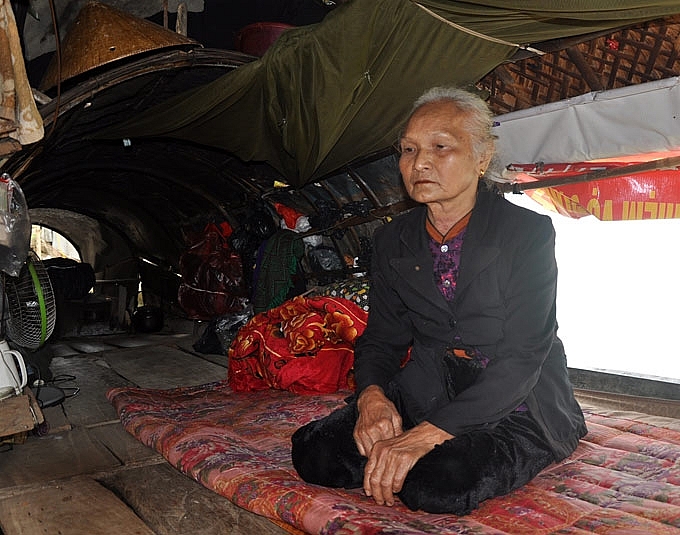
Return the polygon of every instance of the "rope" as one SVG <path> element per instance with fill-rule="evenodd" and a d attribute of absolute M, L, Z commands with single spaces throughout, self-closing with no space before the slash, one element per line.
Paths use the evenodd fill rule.
<path fill-rule="evenodd" d="M 451 21 L 439 15 L 421 4 L 416 2 L 415 4 L 429 14 L 439 20 L 459 30 L 484 40 L 517 48 L 520 48 L 544 56 L 545 52 L 527 45 L 521 45 L 483 34 L 467 28 Z"/>

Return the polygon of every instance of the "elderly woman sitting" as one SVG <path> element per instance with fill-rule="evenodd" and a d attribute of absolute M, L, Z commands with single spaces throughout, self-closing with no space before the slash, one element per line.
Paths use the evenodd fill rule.
<path fill-rule="evenodd" d="M 571 454 L 587 428 L 569 382 L 563 345 L 557 336 L 555 234 L 550 219 L 516 206 L 486 188 L 482 179 L 493 156 L 492 118 L 486 104 L 475 95 L 453 88 L 434 88 L 417 99 L 400 139 L 400 168 L 407 193 L 421 205 L 375 232 L 368 326 L 355 345 L 356 395 L 346 406 L 295 431 L 291 453 L 296 470 L 305 481 L 322 485 L 349 488 L 360 487 L 379 504 L 394 505 L 395 495 L 411 509 L 465 515 L 489 497 L 499 496 L 527 483 L 545 467 Z M 410 347 L 410 359 L 401 365 Z"/>

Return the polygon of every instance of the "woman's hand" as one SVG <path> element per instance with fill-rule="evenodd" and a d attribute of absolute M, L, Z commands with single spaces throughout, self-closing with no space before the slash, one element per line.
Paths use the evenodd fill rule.
<path fill-rule="evenodd" d="M 368 460 L 364 473 L 364 480 L 363 487 L 366 495 L 373 497 L 377 504 L 392 506 L 394 502 L 394 494 L 401 490 L 406 476 L 417 461 L 432 450 L 437 445 L 454 437 L 450 434 L 427 422 L 423 422 L 417 426 L 396 436 L 375 442 L 368 456 Z"/>
<path fill-rule="evenodd" d="M 360 454 L 366 457 L 369 456 L 376 442 L 398 436 L 402 433 L 402 420 L 395 406 L 385 395 L 382 389 L 377 386 L 368 386 L 360 395 L 357 401 L 359 416 L 355 426 L 353 435 Z"/>

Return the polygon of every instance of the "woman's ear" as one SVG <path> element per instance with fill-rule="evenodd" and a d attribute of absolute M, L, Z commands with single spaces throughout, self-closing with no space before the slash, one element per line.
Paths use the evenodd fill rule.
<path fill-rule="evenodd" d="M 490 164 L 493 157 L 493 151 L 491 147 L 489 147 L 480 155 L 479 162 L 479 177 L 483 176 Z"/>

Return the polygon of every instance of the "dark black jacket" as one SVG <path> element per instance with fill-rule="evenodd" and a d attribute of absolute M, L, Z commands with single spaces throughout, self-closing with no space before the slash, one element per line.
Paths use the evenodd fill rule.
<path fill-rule="evenodd" d="M 355 369 L 358 392 L 371 384 L 385 385 L 394 379 L 411 408 L 408 415 L 416 422 L 426 420 L 455 436 L 469 430 L 494 426 L 524 402 L 545 433 L 558 460 L 570 454 L 586 431 L 583 415 L 574 397 L 567 371 L 563 345 L 557 336 L 556 303 L 557 269 L 554 252 L 555 232 L 549 218 L 514 205 L 495 193 L 480 192 L 468 225 L 463 245 L 455 299 L 448 304 L 434 283 L 432 258 L 428 247 L 425 227 L 426 209 L 419 206 L 376 231 L 371 273 L 370 310 L 367 328 L 355 347 Z M 452 399 L 447 390 L 447 373 L 442 351 L 453 341 L 455 334 L 467 345 L 477 348 L 491 360 L 474 383 Z M 413 346 L 409 362 L 401 369 L 400 363 L 409 345 Z"/>

